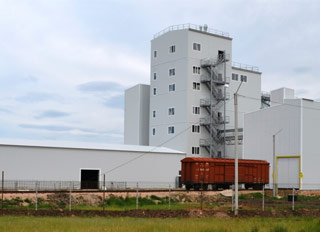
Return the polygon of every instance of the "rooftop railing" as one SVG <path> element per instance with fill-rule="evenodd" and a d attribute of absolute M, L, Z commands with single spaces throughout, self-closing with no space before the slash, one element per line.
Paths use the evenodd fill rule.
<path fill-rule="evenodd" d="M 247 65 L 249 64 L 244 64 L 237 62 L 233 62 L 232 65 L 233 67 L 246 70 L 257 72 L 259 72 L 259 68 L 257 66 Z"/>
<path fill-rule="evenodd" d="M 168 32 L 178 30 L 188 29 L 192 29 L 208 33 L 221 36 L 230 38 L 229 33 L 207 27 L 207 25 L 202 26 L 188 23 L 189 24 L 183 24 L 170 26 L 159 32 L 155 34 L 154 35 L 154 39 Z"/>

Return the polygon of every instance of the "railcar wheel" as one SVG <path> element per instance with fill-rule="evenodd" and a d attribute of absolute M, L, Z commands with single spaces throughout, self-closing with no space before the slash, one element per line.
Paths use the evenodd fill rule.
<path fill-rule="evenodd" d="M 208 189 L 208 184 L 203 184 L 202 188 L 203 188 L 204 191 L 207 191 Z"/>
<path fill-rule="evenodd" d="M 199 184 L 195 184 L 194 186 L 194 190 L 199 191 L 200 189 L 200 185 Z"/>
<path fill-rule="evenodd" d="M 216 184 L 212 184 L 212 190 L 216 191 L 217 189 L 218 191 L 218 188 Z"/>
<path fill-rule="evenodd" d="M 185 186 L 187 191 L 189 191 L 192 187 L 192 185 L 190 184 L 186 184 L 186 186 Z"/>

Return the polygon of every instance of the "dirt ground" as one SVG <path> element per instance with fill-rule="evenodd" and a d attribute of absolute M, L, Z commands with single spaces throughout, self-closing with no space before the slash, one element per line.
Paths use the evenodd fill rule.
<path fill-rule="evenodd" d="M 115 211 L 89 210 L 78 210 L 74 211 L 58 210 L 37 210 L 39 211 L 31 210 L 6 210 L 0 211 L 0 216 L 7 216 L 11 215 L 18 216 L 53 216 L 70 217 L 74 216 L 87 217 L 105 216 L 114 217 L 132 217 L 155 218 L 175 218 L 180 217 L 185 218 L 204 217 L 229 218 L 235 217 L 233 211 L 207 210 L 202 210 L 196 209 L 194 210 L 137 210 Z M 320 210 L 311 210 L 299 209 L 294 211 L 289 210 L 283 211 L 264 211 L 242 210 L 239 211 L 239 216 L 237 216 L 241 218 L 252 217 L 272 217 L 276 218 L 293 216 L 314 217 L 320 217 Z"/>
<path fill-rule="evenodd" d="M 196 207 L 183 210 L 129 210 L 121 211 L 83 210 L 75 210 L 71 211 L 59 209 L 48 209 L 35 211 L 31 209 L 7 209 L 0 211 L 0 215 L 21 215 L 44 216 L 88 216 L 135 217 L 167 218 L 176 217 L 211 217 L 224 218 L 233 217 L 234 212 L 230 211 L 231 207 L 231 202 L 232 190 L 225 190 L 223 191 L 207 191 L 203 192 L 191 191 L 172 191 L 170 194 L 172 200 L 181 204 L 188 203 L 198 203 L 202 200 L 204 204 L 204 211 Z M 313 201 L 303 200 L 296 201 L 296 210 L 290 210 L 291 203 L 286 200 L 280 200 L 269 198 L 265 198 L 265 207 L 270 209 L 263 211 L 261 209 L 262 198 L 251 198 L 249 197 L 239 200 L 239 217 L 276 217 L 299 216 L 305 216 L 320 217 L 320 200 Z M 89 206 L 100 206 L 103 199 L 103 192 L 72 192 L 72 205 L 78 205 L 83 204 Z M 64 202 L 67 206 L 70 196 L 68 192 L 62 193 L 38 193 L 38 197 L 48 202 Z M 30 199 L 34 201 L 36 196 L 35 192 L 29 193 L 22 192 L 20 193 L 4 193 L 4 199 L 12 199 L 19 198 L 23 200 Z M 105 194 L 106 198 L 112 197 L 136 197 L 137 192 L 108 192 Z M 145 198 L 154 195 L 162 198 L 169 196 L 169 192 L 139 192 L 139 197 Z M 320 196 L 320 191 L 296 191 L 296 194 L 302 196 Z M 283 197 L 292 193 L 292 190 L 280 190 L 278 195 Z M 260 191 L 247 190 L 249 191 L 240 191 L 241 195 L 256 193 L 263 193 Z M 268 190 L 264 192 L 268 196 L 272 196 L 272 191 Z M 215 206 L 214 208 L 205 206 L 213 203 Z"/>

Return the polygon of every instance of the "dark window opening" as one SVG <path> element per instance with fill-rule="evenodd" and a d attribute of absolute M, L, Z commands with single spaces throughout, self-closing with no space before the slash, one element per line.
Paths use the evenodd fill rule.
<path fill-rule="evenodd" d="M 218 54 L 218 59 L 224 59 L 224 56 L 225 52 L 224 51 L 220 51 L 219 49 Z"/>
<path fill-rule="evenodd" d="M 81 170 L 81 189 L 99 189 L 99 170 Z"/>

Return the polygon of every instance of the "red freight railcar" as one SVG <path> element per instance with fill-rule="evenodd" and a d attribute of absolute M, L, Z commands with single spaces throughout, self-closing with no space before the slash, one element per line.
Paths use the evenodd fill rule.
<path fill-rule="evenodd" d="M 182 164 L 181 173 L 181 182 L 185 185 L 187 190 L 193 188 L 198 191 L 201 187 L 206 190 L 211 184 L 213 189 L 222 188 L 229 188 L 234 182 L 234 159 L 206 158 L 186 158 L 181 160 Z M 239 184 L 245 184 L 245 187 L 248 188 L 261 189 L 263 185 L 268 184 L 269 182 L 269 163 L 265 161 L 257 160 L 251 160 L 239 159 Z"/>

